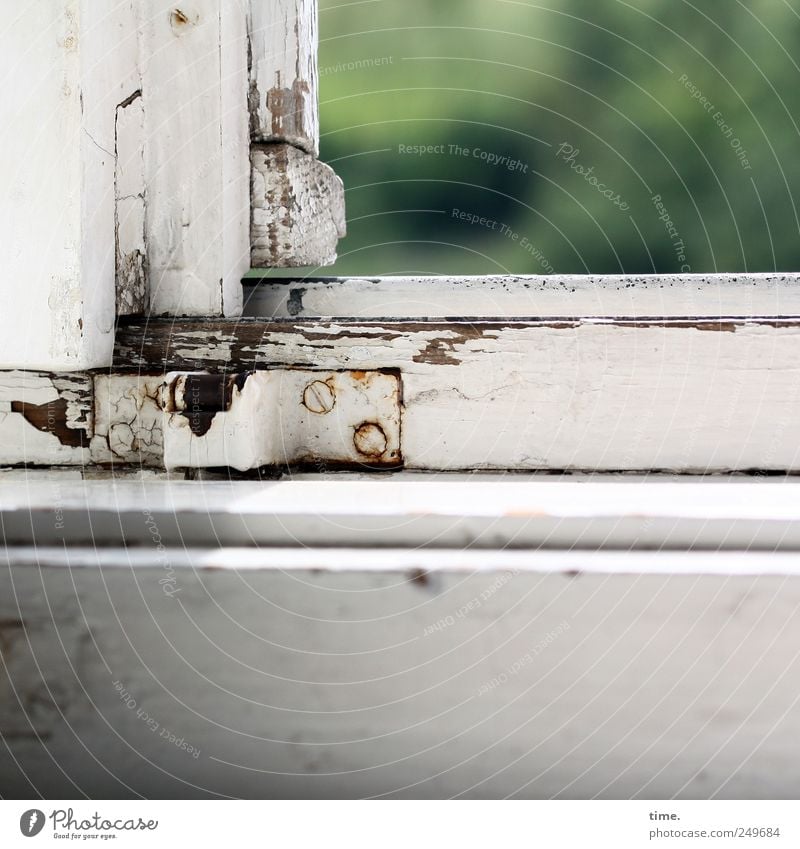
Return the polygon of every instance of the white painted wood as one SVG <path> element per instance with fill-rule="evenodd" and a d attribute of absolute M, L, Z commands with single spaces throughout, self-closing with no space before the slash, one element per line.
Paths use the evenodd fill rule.
<path fill-rule="evenodd" d="M 250 268 L 250 161 L 249 157 L 248 64 L 249 58 L 246 2 L 242 0 L 219 0 L 220 30 L 221 147 L 220 158 L 222 173 L 222 199 L 221 314 L 237 316 L 241 313 L 243 298 L 241 278 Z"/>
<path fill-rule="evenodd" d="M 173 388 L 173 402 L 163 414 L 163 464 L 166 469 L 228 467 L 243 471 L 269 466 L 282 466 L 305 463 L 321 468 L 338 465 L 391 468 L 400 465 L 400 384 L 395 374 L 373 373 L 330 372 L 273 369 L 252 373 L 232 382 L 228 406 L 215 412 L 203 406 L 196 383 L 193 390 L 183 382 L 198 375 L 174 374 L 166 375 L 166 385 Z"/>
<path fill-rule="evenodd" d="M 173 568 L 172 551 L 164 552 L 160 568 L 98 568 L 96 551 L 61 551 L 70 568 L 39 566 L 31 557 L 0 571 L 0 618 L 4 651 L 0 704 L 0 772 L 8 797 L 89 798 L 214 796 L 259 798 L 432 797 L 492 797 L 793 798 L 798 780 L 797 639 L 800 580 L 781 576 L 547 575 L 525 572 L 433 573 L 424 581 L 405 571 L 362 569 L 333 572 L 296 569 L 281 551 L 262 550 L 263 569 Z M 124 567 L 126 551 L 113 554 Z M 385 554 L 371 550 L 375 563 Z"/>
<path fill-rule="evenodd" d="M 637 317 L 800 316 L 800 275 L 785 273 L 682 275 L 596 275 L 416 277 L 334 278 L 319 277 L 246 279 L 244 315 L 256 317 L 305 318 L 348 316 L 384 318 L 428 317 L 609 317 Z"/>
<path fill-rule="evenodd" d="M 352 481 L 317 476 L 301 481 L 67 481 L 59 488 L 59 508 L 65 518 L 63 529 L 52 526 L 52 482 L 0 483 L 0 514 L 7 544 L 118 546 L 123 544 L 146 546 L 151 534 L 141 519 L 144 510 L 154 517 L 163 545 L 206 547 L 283 546 L 482 550 L 528 549 L 625 551 L 629 550 L 792 552 L 800 551 L 800 484 L 790 479 L 734 479 L 606 478 L 548 476 L 485 482 L 480 479 L 453 482 L 422 476 L 410 480 L 396 477 Z"/>
<path fill-rule="evenodd" d="M 329 265 L 335 262 L 338 240 L 346 234 L 344 188 L 341 180 L 331 168 L 287 143 L 251 146 L 251 265 L 255 268 Z"/>
<path fill-rule="evenodd" d="M 246 10 L 235 0 L 197 0 L 179 7 L 161 0 L 150 0 L 144 4 L 142 50 L 147 59 L 143 71 L 143 91 L 147 128 L 148 215 L 147 222 L 151 309 L 154 314 L 187 315 L 237 315 L 241 307 L 240 277 L 249 267 L 248 201 L 249 163 L 247 143 L 247 65 Z"/>
<path fill-rule="evenodd" d="M 318 153 L 319 124 L 317 95 L 318 83 L 317 53 L 318 45 L 317 0 L 250 0 L 249 33 L 251 60 L 249 98 L 251 121 L 251 137 L 254 142 L 286 142 L 316 157 Z"/>
<path fill-rule="evenodd" d="M 800 323 L 791 319 L 553 319 L 534 320 L 301 320 L 192 323 L 165 328 L 129 326 L 120 333 L 117 356 L 129 366 L 145 368 L 157 361 L 172 369 L 188 369 L 199 357 L 210 370 L 246 370 L 264 363 L 324 369 L 399 369 L 402 378 L 404 403 L 401 448 L 406 468 L 434 470 L 483 469 L 666 470 L 693 472 L 800 469 Z"/>
<path fill-rule="evenodd" d="M 274 570 L 342 572 L 397 573 L 410 580 L 435 582 L 442 573 L 477 575 L 496 572 L 555 574 L 574 579 L 585 574 L 608 575 L 723 576 L 775 576 L 800 577 L 800 559 L 794 551 L 681 551 L 637 549 L 620 550 L 552 549 L 521 550 L 517 549 L 452 549 L 291 547 L 270 548 L 268 557 L 263 548 L 228 547 L 198 548 L 187 547 L 169 552 L 169 564 L 176 571 L 199 569 L 257 572 Z M 94 568 L 151 570 L 164 568 L 164 554 L 156 547 L 126 548 L 13 546 L 0 553 L 0 562 L 4 565 L 67 568 L 74 562 Z M 68 480 L 59 474 L 53 480 Z"/>
<path fill-rule="evenodd" d="M 85 0 L 61 0 L 57 2 L 22 4 L 5 22 L 2 40 L 4 92 L 0 105 L 0 129 L 3 154 L 0 160 L 0 225 L 4 234 L 1 257 L 7 306 L 0 313 L 0 365 L 53 370 L 81 369 L 109 365 L 113 341 L 115 274 L 115 121 L 118 104 L 138 88 L 136 39 L 131 4 L 122 3 L 100 10 Z"/>
<path fill-rule="evenodd" d="M 248 41 L 246 3 L 198 1 L 182 8 L 156 0 L 95 5 L 83 0 L 60 0 L 28 5 L 10 20 L 3 36 L 6 86 L 2 104 L 3 157 L 0 166 L 0 223 L 6 235 L 2 255 L 4 279 L 14 290 L 14 306 L 0 315 L 0 366 L 58 370 L 79 370 L 110 365 L 115 314 L 141 314 L 149 298 L 155 314 L 237 315 L 241 307 L 241 277 L 249 267 Z"/>
<path fill-rule="evenodd" d="M 236 375 L 270 367 L 329 372 L 394 370 L 403 385 L 399 450 L 406 468 L 419 470 L 544 469 L 707 472 L 722 471 L 797 471 L 800 467 L 800 384 L 796 354 L 800 341 L 800 321 L 785 318 L 587 319 L 374 321 L 364 319 L 316 321 L 158 322 L 120 327 L 116 360 L 131 376 L 119 378 L 112 398 L 118 412 L 103 413 L 104 392 L 81 394 L 83 430 L 91 439 L 93 413 L 97 410 L 97 437 L 107 439 L 115 422 L 122 436 L 120 462 L 164 466 L 160 440 L 152 440 L 156 402 L 137 402 L 141 373 L 160 385 L 166 371 L 195 371 L 199 362 L 208 371 Z M 261 405 L 244 418 L 251 432 L 259 430 L 263 416 L 288 414 L 300 398 Z M 5 463 L 41 462 L 17 440 L 6 445 Z M 348 458 L 339 451 L 334 458 L 303 446 L 303 458 L 313 465 Z M 216 445 L 215 456 L 234 456 L 233 432 Z M 287 453 L 274 458 L 277 464 L 294 461 L 293 438 L 286 437 Z M 96 462 L 110 462 L 103 447 L 93 454 Z M 80 373 L 64 376 L 80 382 Z"/>
<path fill-rule="evenodd" d="M 139 374 L 130 376 L 100 374 L 93 377 L 93 428 L 90 446 L 91 461 L 98 464 L 111 465 L 129 463 L 135 466 L 159 465 L 163 464 L 163 412 L 161 404 L 161 389 L 164 381 L 162 376 L 151 376 Z"/>

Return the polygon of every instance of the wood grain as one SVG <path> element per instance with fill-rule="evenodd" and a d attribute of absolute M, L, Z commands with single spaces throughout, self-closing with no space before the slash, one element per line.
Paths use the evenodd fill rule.
<path fill-rule="evenodd" d="M 404 396 L 402 451 L 407 469 L 506 469 L 675 470 L 686 472 L 800 469 L 800 320 L 789 317 L 662 317 L 396 321 L 375 319 L 195 321 L 125 326 L 119 333 L 115 360 L 117 369 L 189 369 L 199 361 L 209 370 L 244 370 L 289 365 L 327 369 L 398 369 L 402 376 Z"/>

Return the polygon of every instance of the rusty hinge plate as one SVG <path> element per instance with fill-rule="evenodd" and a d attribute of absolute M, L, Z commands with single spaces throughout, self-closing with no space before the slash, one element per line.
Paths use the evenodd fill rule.
<path fill-rule="evenodd" d="M 169 469 L 228 467 L 243 471 L 267 466 L 304 464 L 318 468 L 344 466 L 396 467 L 401 464 L 401 381 L 398 373 L 382 371 L 323 371 L 292 369 L 276 369 L 232 374 L 176 372 L 164 376 L 128 375 L 104 375 L 95 377 L 95 430 L 91 445 L 92 459 L 99 463 L 122 462 L 165 467 Z"/>

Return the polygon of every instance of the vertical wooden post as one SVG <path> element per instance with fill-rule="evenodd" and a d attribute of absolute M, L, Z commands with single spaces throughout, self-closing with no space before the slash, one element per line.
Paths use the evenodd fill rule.
<path fill-rule="evenodd" d="M 59 0 L 55 2 L 22 4 L 5 21 L 0 39 L 8 71 L 0 101 L 0 204 L 0 270 L 2 274 L 3 306 L 0 310 L 0 366 L 57 370 L 77 370 L 109 364 L 113 345 L 117 227 L 115 181 L 117 174 L 116 132 L 120 110 L 139 87 L 136 29 L 132 4 L 109 4 L 104 9 L 80 0 Z"/>
<path fill-rule="evenodd" d="M 282 266 L 333 262 L 337 240 L 344 232 L 343 186 L 334 173 L 316 160 L 318 148 L 316 0 L 114 0 L 51 0 L 23 5 L 8 21 L 0 39 L 11 73 L 0 102 L 0 224 L 4 235 L 0 251 L 6 305 L 0 312 L 0 367 L 78 371 L 110 364 L 116 317 L 131 315 L 236 316 L 242 311 L 241 279 L 252 264 Z"/>
<path fill-rule="evenodd" d="M 318 27 L 317 0 L 252 0 L 249 32 L 250 50 L 249 102 L 252 140 L 256 142 L 286 142 L 314 156 L 318 155 L 319 145 L 318 86 Z"/>
<path fill-rule="evenodd" d="M 164 0 L 145 0 L 142 25 L 143 83 L 146 135 L 148 273 L 152 314 L 182 315 L 237 315 L 241 309 L 241 277 L 249 269 L 248 198 L 247 53 L 246 4 L 237 0 L 194 0 L 178 4 Z"/>
<path fill-rule="evenodd" d="M 251 154 L 251 263 L 253 267 L 327 266 L 335 261 L 337 240 L 345 235 L 344 190 L 341 181 L 331 169 L 317 160 L 319 148 L 318 83 L 317 54 L 318 49 L 317 0 L 252 0 L 249 27 L 250 61 L 249 92 Z"/>

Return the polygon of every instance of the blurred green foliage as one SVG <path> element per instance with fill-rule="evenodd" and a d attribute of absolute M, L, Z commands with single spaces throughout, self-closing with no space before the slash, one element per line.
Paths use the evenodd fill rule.
<path fill-rule="evenodd" d="M 800 114 L 800 15 L 787 0 L 548 0 L 370 0 L 348 3 L 320 0 L 321 157 L 335 168 L 345 182 L 349 235 L 340 244 L 340 260 L 325 274 L 637 272 L 800 270 L 798 207 L 794 199 Z M 434 146 L 430 153 L 409 152 L 416 146 Z"/>

